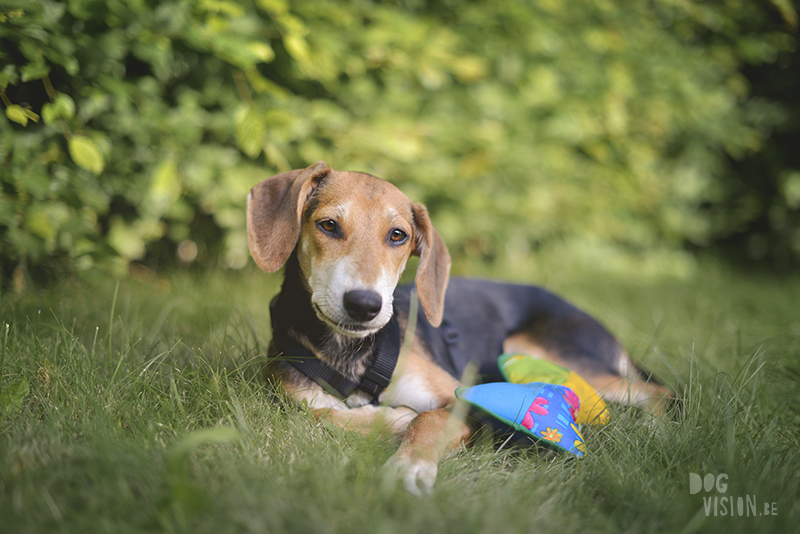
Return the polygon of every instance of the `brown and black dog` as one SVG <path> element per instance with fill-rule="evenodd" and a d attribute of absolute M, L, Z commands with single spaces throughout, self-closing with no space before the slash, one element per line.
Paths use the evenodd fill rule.
<path fill-rule="evenodd" d="M 449 279 L 450 257 L 424 206 L 413 202 L 392 184 L 364 173 L 334 171 L 322 161 L 310 167 L 277 175 L 258 183 L 248 196 L 247 219 L 249 246 L 255 262 L 269 273 L 286 266 L 284 285 L 271 306 L 273 336 L 269 351 L 269 370 L 295 403 L 306 402 L 316 416 L 352 430 L 368 432 L 379 426 L 401 437 L 400 447 L 388 463 L 402 478 L 406 489 L 414 494 L 432 490 L 440 458 L 469 439 L 475 430 L 470 424 L 451 416 L 457 387 L 468 364 L 476 366 L 487 381 L 498 376 L 497 359 L 502 352 L 526 353 L 560 364 L 579 373 L 608 400 L 659 410 L 672 391 L 648 380 L 615 339 L 597 321 L 560 298 L 540 288 L 479 280 Z M 414 285 L 422 310 L 414 329 L 415 335 L 406 361 L 394 367 L 400 341 L 387 342 L 385 332 L 406 332 L 413 288 L 396 286 L 410 256 L 420 256 Z M 384 349 L 396 357 L 381 371 Z"/>

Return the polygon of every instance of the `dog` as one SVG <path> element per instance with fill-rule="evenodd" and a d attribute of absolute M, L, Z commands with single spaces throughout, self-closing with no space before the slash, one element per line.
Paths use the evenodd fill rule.
<path fill-rule="evenodd" d="M 444 242 L 435 230 L 425 206 L 413 202 L 394 185 L 365 173 L 335 171 L 321 161 L 309 167 L 279 174 L 258 183 L 247 198 L 248 242 L 252 257 L 260 268 L 271 273 L 285 266 L 283 288 L 270 304 L 273 335 L 268 351 L 268 373 L 294 403 L 306 404 L 315 416 L 343 428 L 364 432 L 384 430 L 400 438 L 399 448 L 386 464 L 413 494 L 431 492 L 441 458 L 469 441 L 478 428 L 466 418 L 451 416 L 456 390 L 467 367 L 472 365 L 483 380 L 500 380 L 496 358 L 502 353 L 525 353 L 554 362 L 577 372 L 610 401 L 661 411 L 673 392 L 655 381 L 631 360 L 618 341 L 595 319 L 543 288 L 479 280 L 449 278 L 451 260 Z M 413 285 L 396 287 L 411 255 L 420 257 Z M 420 308 L 412 340 L 403 339 L 416 293 Z M 401 342 L 411 347 L 401 365 L 396 364 Z"/>

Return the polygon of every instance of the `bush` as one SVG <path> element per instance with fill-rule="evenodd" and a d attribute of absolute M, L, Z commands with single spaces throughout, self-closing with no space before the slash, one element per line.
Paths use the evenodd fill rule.
<path fill-rule="evenodd" d="M 726 195 L 726 162 L 760 151 L 783 112 L 769 100 L 748 101 L 749 85 L 741 71 L 745 64 L 770 63 L 793 49 L 796 14 L 786 1 L 777 2 L 782 20 L 772 7 L 746 3 L 678 4 L 664 0 L 621 7 L 598 0 L 528 3 L 506 0 L 377 3 L 300 0 L 130 2 L 82 0 L 7 3 L 0 13 L 0 93 L 7 113 L 0 120 L 0 158 L 3 162 L 0 196 L 0 261 L 6 282 L 14 271 L 124 269 L 132 259 L 155 263 L 177 250 L 183 259 L 241 267 L 248 261 L 243 200 L 252 184 L 275 173 L 325 159 L 336 168 L 367 171 L 396 182 L 414 198 L 427 203 L 456 260 L 505 261 L 525 258 L 531 250 L 548 245 L 639 253 L 681 250 L 686 244 L 705 245 L 720 235 L 719 218 L 707 209 Z"/>

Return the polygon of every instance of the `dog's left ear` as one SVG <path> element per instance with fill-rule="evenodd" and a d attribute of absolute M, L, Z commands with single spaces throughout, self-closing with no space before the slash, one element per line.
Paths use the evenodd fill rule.
<path fill-rule="evenodd" d="M 421 306 L 429 322 L 434 326 L 439 326 L 442 320 L 446 287 L 448 283 L 451 264 L 451 258 L 444 242 L 432 225 L 426 208 L 420 204 L 413 204 L 413 212 L 415 224 L 414 247 L 413 254 L 419 256 L 420 260 L 417 270 L 415 283 Z"/>

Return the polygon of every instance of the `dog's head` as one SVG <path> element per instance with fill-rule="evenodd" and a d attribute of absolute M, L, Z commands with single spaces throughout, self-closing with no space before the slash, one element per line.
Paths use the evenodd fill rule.
<path fill-rule="evenodd" d="M 422 308 L 429 321 L 436 326 L 441 323 L 445 291 L 449 275 L 450 257 L 441 238 L 432 226 L 425 206 L 414 203 L 392 184 L 363 173 L 333 171 L 322 161 L 308 168 L 276 175 L 257 184 L 248 196 L 247 213 L 248 240 L 251 253 L 258 266 L 269 272 L 277 271 L 296 249 L 301 270 L 317 316 L 339 333 L 350 336 L 365 336 L 382 328 L 392 317 L 392 295 L 409 257 L 414 254 L 420 257 L 416 278 L 416 286 Z"/>

